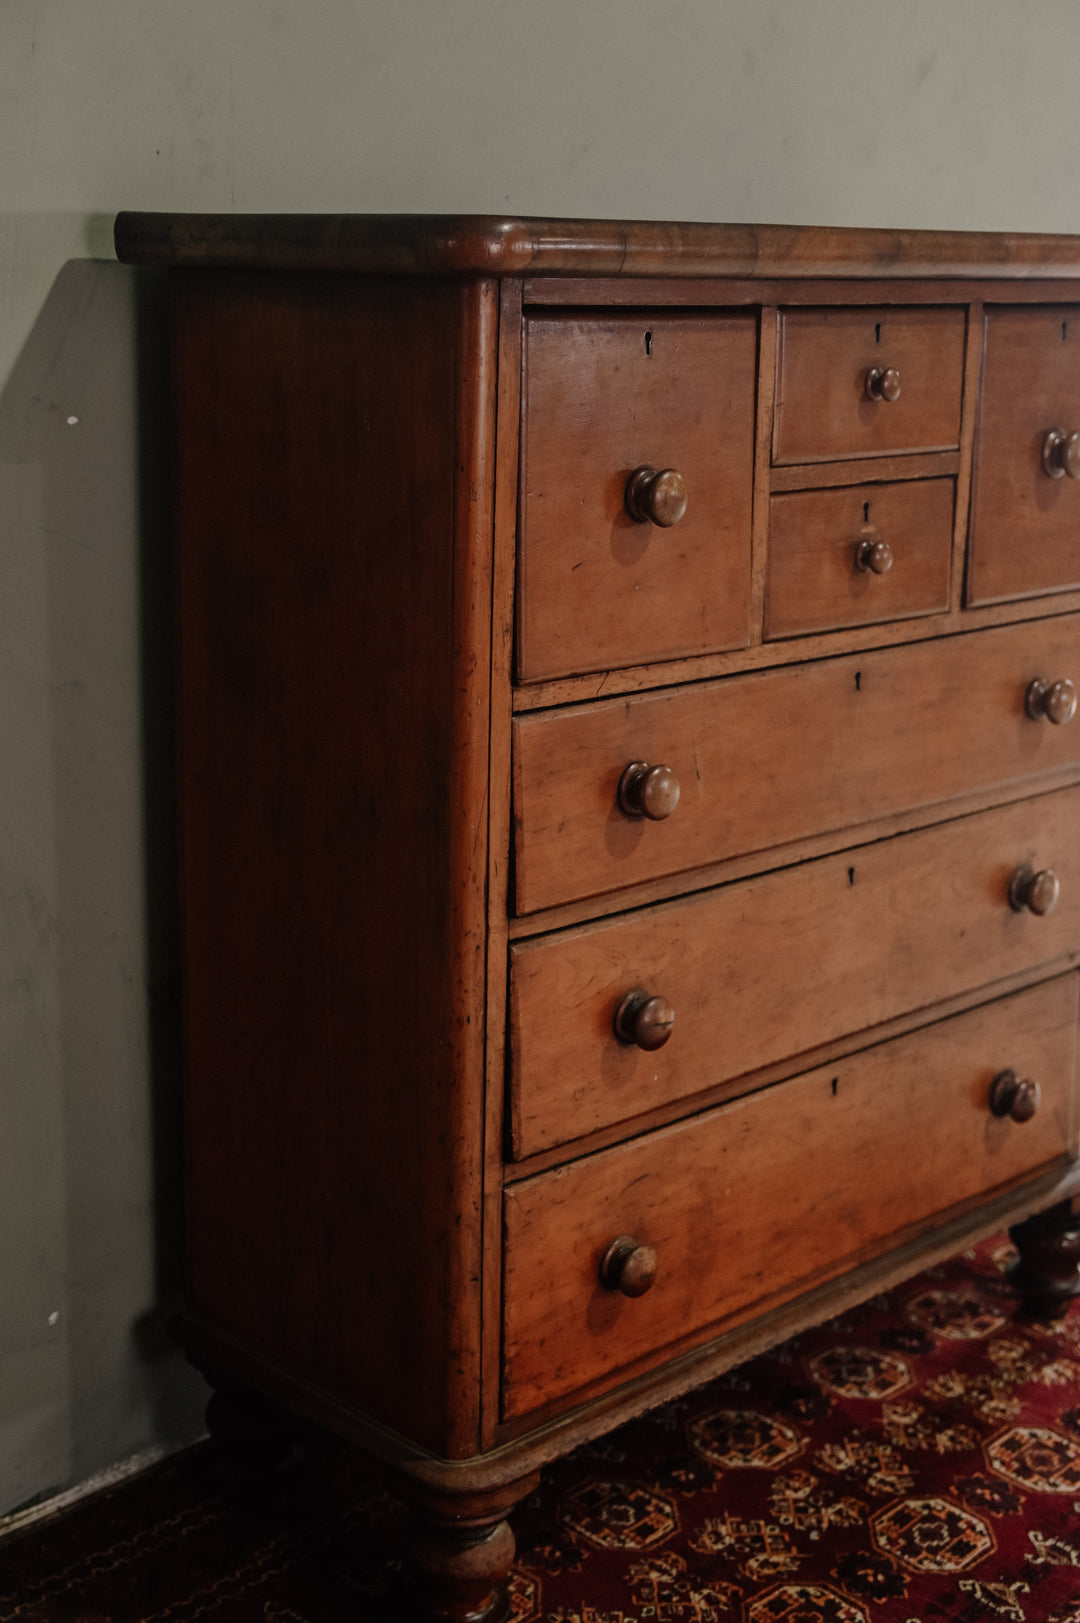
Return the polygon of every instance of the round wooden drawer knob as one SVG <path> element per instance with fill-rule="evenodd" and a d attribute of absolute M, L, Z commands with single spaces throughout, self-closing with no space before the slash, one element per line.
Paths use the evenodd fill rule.
<path fill-rule="evenodd" d="M 633 818 L 645 818 L 655 821 L 664 820 L 675 811 L 680 799 L 680 785 L 676 774 L 666 765 L 650 765 L 645 762 L 632 762 L 625 769 L 620 778 L 617 794 L 618 804 L 624 815 Z"/>
<path fill-rule="evenodd" d="M 650 1289 L 655 1280 L 658 1264 L 657 1254 L 650 1246 L 640 1244 L 630 1235 L 620 1235 L 610 1243 L 601 1261 L 599 1272 L 601 1283 L 610 1290 L 617 1290 L 629 1297 L 640 1297 Z"/>
<path fill-rule="evenodd" d="M 656 1050 L 666 1044 L 672 1033 L 675 1015 L 672 1005 L 664 997 L 649 994 L 641 988 L 634 988 L 623 997 L 616 1009 L 613 1022 L 615 1034 L 620 1042 L 649 1051 Z"/>
<path fill-rule="evenodd" d="M 650 466 L 641 466 L 634 470 L 627 482 L 625 490 L 625 505 L 630 516 L 636 523 L 650 522 L 660 527 L 670 527 L 678 523 L 685 515 L 688 503 L 687 487 L 683 476 L 673 468 L 657 470 Z"/>
<path fill-rule="evenodd" d="M 1060 880 L 1052 869 L 1037 871 L 1025 866 L 1018 869 L 1011 880 L 1009 891 L 1009 905 L 1016 912 L 1027 910 L 1038 916 L 1044 916 L 1053 910 L 1060 897 Z"/>
<path fill-rule="evenodd" d="M 873 535 L 865 535 L 857 542 L 855 557 L 856 566 L 860 571 L 872 573 L 879 576 L 888 572 L 893 565 L 894 557 L 892 549 L 888 542 Z"/>
<path fill-rule="evenodd" d="M 1028 716 L 1036 720 L 1045 718 L 1055 725 L 1065 724 L 1073 718 L 1077 707 L 1077 693 L 1073 682 L 1067 678 L 1052 682 L 1046 679 L 1038 678 L 1031 682 L 1025 693 L 1025 709 Z"/>
<path fill-rule="evenodd" d="M 992 1084 L 990 1096 L 990 1107 L 992 1114 L 998 1117 L 1008 1117 L 1019 1123 L 1027 1122 L 1034 1116 L 1040 1103 L 1041 1091 L 1038 1083 L 1018 1078 L 1012 1070 L 1005 1070 L 997 1075 Z"/>
<path fill-rule="evenodd" d="M 900 372 L 894 368 L 870 368 L 866 374 L 865 389 L 868 398 L 876 402 L 894 402 L 899 398 L 901 390 Z"/>
<path fill-rule="evenodd" d="M 1058 479 L 1067 475 L 1073 479 L 1080 479 L 1080 432 L 1067 433 L 1060 428 L 1053 428 L 1046 433 L 1042 448 L 1042 464 L 1044 472 L 1051 478 Z"/>

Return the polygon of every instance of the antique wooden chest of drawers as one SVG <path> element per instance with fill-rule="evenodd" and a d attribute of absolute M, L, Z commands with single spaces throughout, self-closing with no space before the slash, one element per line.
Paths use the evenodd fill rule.
<path fill-rule="evenodd" d="M 234 218 L 124 215 L 117 224 L 121 258 L 172 267 L 191 1303 L 183 1334 L 192 1355 L 249 1421 L 273 1399 L 347 1431 L 398 1468 L 421 1512 L 416 1554 L 434 1617 L 496 1620 L 513 1545 L 505 1517 L 547 1459 L 1003 1223 L 1014 1224 L 1028 1305 L 1052 1313 L 1078 1291 L 1076 1050 L 1080 907 L 1080 239 L 445 218 Z"/>

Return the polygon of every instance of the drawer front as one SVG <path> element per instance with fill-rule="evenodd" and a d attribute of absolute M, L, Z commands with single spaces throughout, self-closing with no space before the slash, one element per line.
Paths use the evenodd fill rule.
<path fill-rule="evenodd" d="M 511 957 L 511 1120 L 515 1155 L 525 1156 L 690 1096 L 745 1073 L 1080 949 L 1080 790 L 1075 788 L 942 825 L 516 946 Z M 638 1006 L 659 997 L 675 1012 L 669 1037 L 656 1049 L 616 1038 L 614 1020 L 621 1003 L 636 991 Z M 1009 906 L 1010 882 L 1022 871 L 1057 875 L 1060 900 L 1043 916 Z M 623 1036 L 650 1044 L 652 1009 L 630 1015 Z"/>
<path fill-rule="evenodd" d="M 1071 974 L 740 1099 L 709 1114 L 512 1186 L 505 1195 L 504 1406 L 506 1416 L 522 1415 L 661 1352 L 679 1339 L 732 1323 L 841 1272 L 947 1209 L 1017 1181 L 1073 1153 L 1072 1088 L 1077 979 Z M 599 1264 L 612 1240 L 625 1233 L 657 1253 L 657 1273 L 651 1289 L 634 1299 L 599 1283 Z M 994 1077 L 1007 1068 L 1039 1084 L 1042 1099 L 1032 1119 L 1022 1123 L 990 1113 L 989 1098 Z"/>
<path fill-rule="evenodd" d="M 862 485 L 776 495 L 771 498 L 764 636 L 769 639 L 933 613 L 948 608 L 955 482 L 943 479 Z"/>
<path fill-rule="evenodd" d="M 1054 476 L 1044 468 L 1043 453 L 1049 431 L 1056 429 L 1067 437 L 1080 429 L 1080 307 L 995 309 L 986 314 L 983 376 L 975 455 L 968 597 L 973 604 L 1000 601 L 1080 586 L 1080 479 L 1061 471 L 1061 450 L 1048 456 Z"/>
<path fill-rule="evenodd" d="M 526 321 L 525 368 L 518 587 L 518 676 L 525 681 L 741 646 L 748 640 L 757 335 L 756 316 L 614 315 L 601 317 L 555 314 Z M 670 487 L 666 501 L 644 480 L 636 518 L 627 508 L 627 484 L 635 469 L 674 470 L 683 482 L 686 504 L 682 518 Z"/>
<path fill-rule="evenodd" d="M 967 791 L 994 787 L 1080 762 L 1080 718 L 1065 726 L 1028 718 L 1024 708 L 1028 685 L 1039 678 L 1080 680 L 1080 616 L 1069 616 L 744 676 L 639 697 L 520 717 L 515 722 L 516 902 L 521 913 L 821 833 L 856 826 L 891 813 L 944 802 Z M 628 764 L 668 765 L 679 780 L 680 796 L 673 813 L 660 821 L 625 815 L 618 803 L 619 782 Z"/>
<path fill-rule="evenodd" d="M 962 308 L 915 308 L 806 309 L 781 313 L 772 460 L 778 464 L 955 448 L 959 443 L 966 313 Z M 889 373 L 900 386 L 897 398 L 871 399 L 868 377 Z"/>

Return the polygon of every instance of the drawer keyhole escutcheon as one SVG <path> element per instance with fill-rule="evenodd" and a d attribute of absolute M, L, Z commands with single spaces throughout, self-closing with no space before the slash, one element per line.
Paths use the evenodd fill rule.
<path fill-rule="evenodd" d="M 997 1117 L 1008 1117 L 1019 1123 L 1027 1122 L 1034 1116 L 1040 1103 L 1041 1091 L 1038 1083 L 1021 1079 L 1011 1070 L 1005 1070 L 998 1074 L 992 1083 L 989 1102 L 992 1114 Z"/>
<path fill-rule="evenodd" d="M 625 816 L 636 819 L 646 818 L 652 821 L 661 821 L 672 815 L 678 805 L 681 791 L 679 781 L 675 773 L 665 765 L 653 765 L 639 761 L 630 763 L 624 770 L 619 781 L 617 793 L 618 806 Z"/>
<path fill-rule="evenodd" d="M 1080 432 L 1069 433 L 1059 428 L 1051 428 L 1045 435 L 1042 447 L 1041 457 L 1043 470 L 1050 478 L 1057 479 L 1067 476 L 1073 479 L 1080 479 Z"/>
<path fill-rule="evenodd" d="M 618 1040 L 625 1045 L 635 1045 L 644 1051 L 654 1051 L 665 1045 L 672 1034 L 675 1016 L 673 1006 L 663 996 L 651 995 L 641 988 L 633 988 L 619 1002 L 613 1020 L 613 1029 Z"/>
<path fill-rule="evenodd" d="M 900 372 L 894 368 L 882 368 L 874 367 L 867 371 L 865 381 L 865 391 L 868 398 L 874 402 L 893 403 L 899 398 L 901 390 Z"/>
<path fill-rule="evenodd" d="M 1025 865 L 1016 870 L 1010 883 L 1008 896 L 1009 904 L 1013 911 L 1020 912 L 1026 910 L 1037 916 L 1044 916 L 1053 910 L 1060 897 L 1060 881 L 1056 873 L 1051 869 L 1036 871 Z"/>
<path fill-rule="evenodd" d="M 1033 720 L 1047 719 L 1054 725 L 1063 725 L 1073 719 L 1077 706 L 1077 693 L 1073 682 L 1067 678 L 1055 681 L 1038 678 L 1029 683 L 1025 696 L 1025 712 Z"/>
<path fill-rule="evenodd" d="M 892 567 L 894 560 L 893 550 L 888 542 L 879 536 L 876 530 L 868 528 L 860 537 L 855 550 L 855 565 L 861 572 L 869 572 L 879 576 L 886 574 Z"/>
<path fill-rule="evenodd" d="M 685 516 L 689 502 L 685 479 L 677 470 L 670 468 L 658 470 L 646 464 L 635 469 L 629 476 L 625 489 L 625 506 L 630 517 L 637 523 L 650 522 L 665 529 L 676 524 Z"/>
<path fill-rule="evenodd" d="M 657 1254 L 653 1248 L 639 1243 L 631 1236 L 625 1234 L 616 1237 L 607 1248 L 601 1261 L 599 1271 L 600 1282 L 609 1290 L 617 1290 L 630 1298 L 642 1296 L 651 1288 L 656 1276 L 658 1264 Z"/>

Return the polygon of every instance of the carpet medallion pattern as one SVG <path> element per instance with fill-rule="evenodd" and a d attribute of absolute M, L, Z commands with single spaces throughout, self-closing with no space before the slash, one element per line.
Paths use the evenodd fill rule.
<path fill-rule="evenodd" d="M 519 1548 L 511 1588 L 513 1623 L 1030 1623 L 1080 1623 L 1080 1304 L 1058 1323 L 1041 1325 L 1019 1319 L 1004 1273 L 1012 1248 L 1000 1238 L 932 1270 L 550 1466 L 515 1520 Z M 343 1444 L 311 1437 L 295 1470 L 268 1495 L 241 1494 L 204 1447 L 0 1545 L 0 1623 L 387 1623 L 410 1616 L 410 1594 L 399 1557 L 408 1518 L 379 1469 Z"/>

